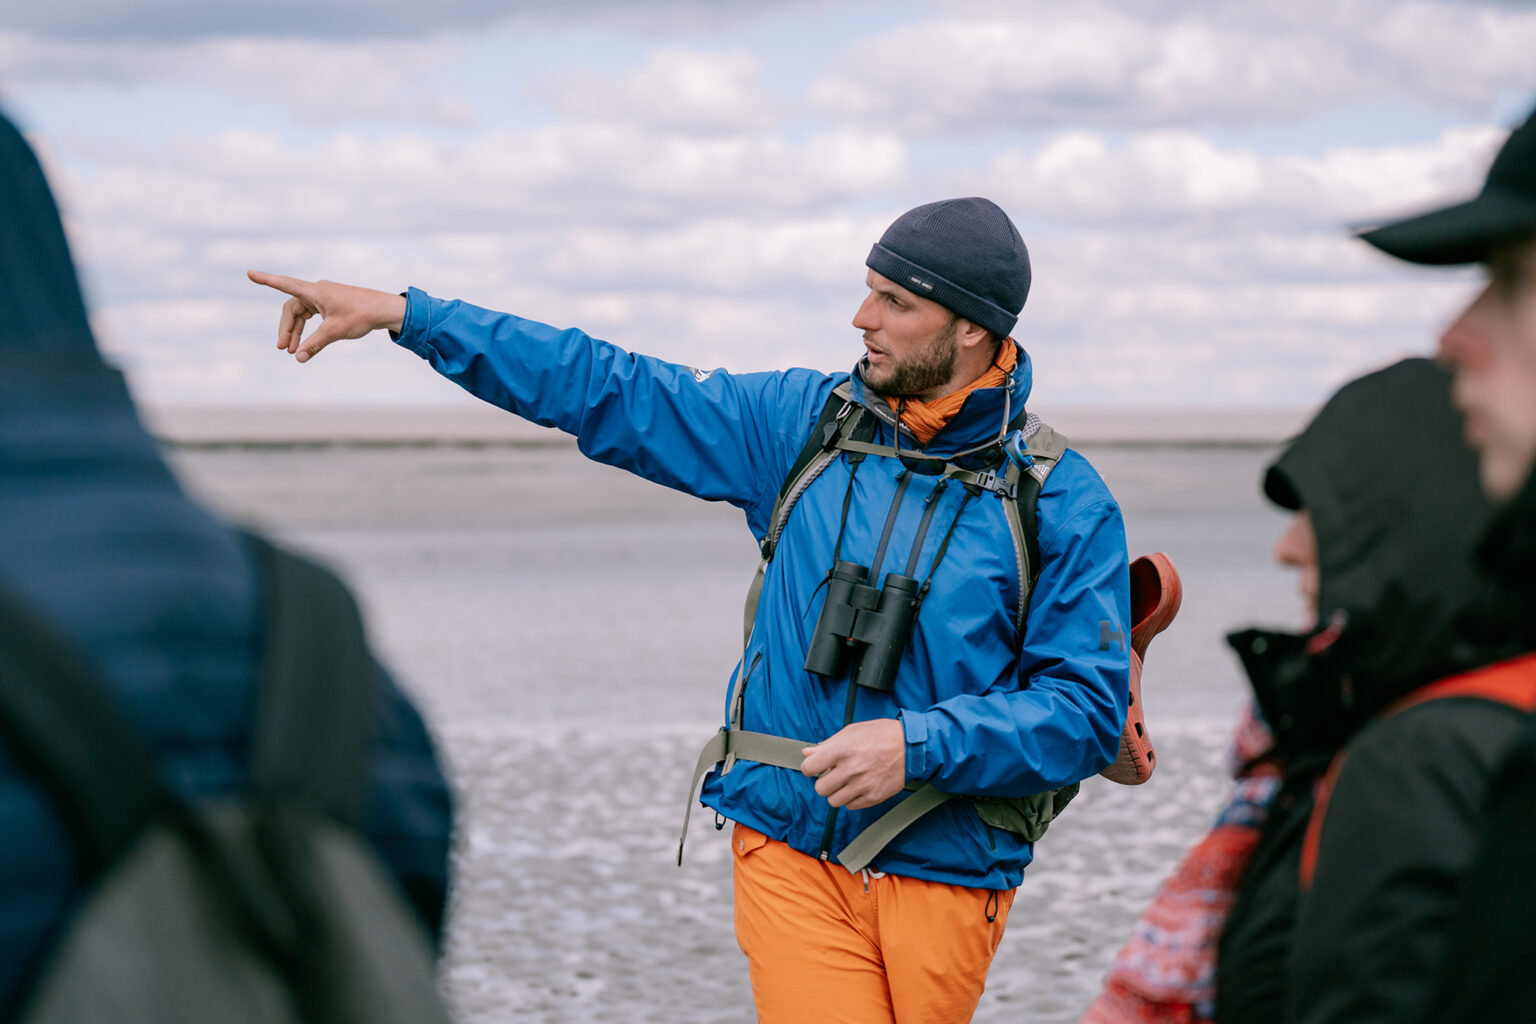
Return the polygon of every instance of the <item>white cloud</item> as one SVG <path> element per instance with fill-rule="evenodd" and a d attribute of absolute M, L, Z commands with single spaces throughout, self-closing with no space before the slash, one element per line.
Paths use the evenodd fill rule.
<path fill-rule="evenodd" d="M 744 0 L 648 0 L 643 6 L 626 0 L 582 0 L 578 3 L 550 3 L 545 0 L 439 0 L 429 5 L 413 0 L 139 0 L 72 0 L 68 3 L 13 3 L 0 10 L 0 30 L 25 30 L 43 37 L 140 41 L 194 39 L 237 34 L 279 37 L 352 38 L 422 37 L 452 31 L 479 31 L 511 21 L 534 26 L 595 24 L 653 31 L 677 27 L 702 18 L 735 23 L 764 15 L 763 4 Z M 783 0 L 774 6 L 779 11 L 810 7 L 809 0 Z"/>
<path fill-rule="evenodd" d="M 116 90 L 155 85 L 192 90 L 209 89 L 239 101 L 284 107 L 299 124 L 326 126 L 354 120 L 465 125 L 475 121 L 475 110 L 467 98 L 441 75 L 459 59 L 463 49 L 455 42 L 424 40 L 408 42 L 317 41 L 304 39 L 230 38 L 131 45 L 116 41 L 42 39 L 19 33 L 0 33 L 0 60 L 9 86 L 23 90 L 36 87 L 105 88 Z"/>
<path fill-rule="evenodd" d="M 126 219 L 194 235 L 231 234 L 264 237 L 287 233 L 415 233 L 469 227 L 480 233 L 517 235 L 540 227 L 646 223 L 669 225 L 721 214 L 756 219 L 834 203 L 889 188 L 903 180 L 908 170 L 906 149 L 895 137 L 848 132 L 813 135 L 796 143 L 771 133 L 702 137 L 648 133 L 635 126 L 573 122 L 512 134 L 488 134 L 461 141 L 400 134 L 376 139 L 340 133 L 314 149 L 295 147 L 273 134 L 225 132 L 211 137 L 179 138 L 152 149 L 124 143 L 77 148 L 63 184 L 70 208 L 91 228 Z"/>
<path fill-rule="evenodd" d="M 1218 217 L 1223 224 L 1355 222 L 1384 216 L 1475 191 L 1505 131 L 1489 126 L 1450 129 L 1433 142 L 1375 147 L 1335 147 L 1315 156 L 1290 153 L 1264 155 L 1247 148 L 1226 148 L 1195 132 L 1175 131 L 1136 133 L 1117 144 L 1099 134 L 1075 130 L 1050 137 L 1034 150 L 1011 149 L 996 155 L 979 174 L 956 174 L 956 187 L 992 195 L 1016 216 L 1070 223 L 1138 223 Z"/>
<path fill-rule="evenodd" d="M 809 94 L 828 115 L 893 123 L 912 133 L 954 135 L 1079 125 L 1149 128 L 1182 124 L 1248 125 L 1301 118 L 1347 105 L 1398 100 L 1478 111 L 1507 90 L 1530 87 L 1529 54 L 1536 49 L 1536 11 L 1419 0 L 1361 0 L 1346 4 L 1261 0 L 1240 4 L 1115 4 L 1094 0 L 1071 5 L 1035 0 L 1026 3 L 963 5 L 966 13 L 903 25 L 855 44 Z"/>
<path fill-rule="evenodd" d="M 1536 15 L 1504 6 L 1362 0 L 1340 3 L 994 0 L 930 5 L 908 23 L 818 20 L 848 33 L 793 54 L 746 31 L 604 28 L 619 40 L 608 54 L 502 69 L 478 64 L 488 49 L 460 29 L 490 8 L 445 9 L 438 32 L 404 41 L 238 38 L 153 24 L 179 7 L 167 0 L 148 19 L 153 43 L 0 35 L 6 83 L 70 111 L 69 127 L 42 136 L 104 340 L 144 392 L 161 398 L 442 399 L 447 385 L 382 339 L 336 349 L 310 367 L 296 367 L 271 347 L 278 300 L 244 281 L 247 266 L 397 289 L 407 284 L 571 326 L 692 365 L 753 369 L 799 364 L 841 370 L 857 355 L 856 308 L 868 245 L 904 207 L 948 195 L 989 194 L 1018 219 L 1035 259 L 1035 288 L 1018 329 L 1038 363 L 1041 401 L 1054 404 L 1308 402 L 1346 376 L 1404 351 L 1423 350 L 1466 288 L 1466 275 L 1415 276 L 1349 239 L 1343 225 L 1409 210 L 1475 190 L 1501 131 L 1476 123 L 1507 90 L 1525 88 Z M 1241 131 L 1382 101 L 1432 113 L 1394 144 L 1337 146 L 1274 132 L 1261 146 Z M 79 115 L 95 99 L 131 111 L 135 96 L 183 101 L 202 121 L 124 132 Z M 1424 123 L 1471 122 L 1428 139 Z"/>
<path fill-rule="evenodd" d="M 616 77 L 583 68 L 547 79 L 533 90 L 561 114 L 582 119 L 645 125 L 656 128 L 702 134 L 756 130 L 773 125 L 783 103 L 765 90 L 760 82 L 761 59 L 743 50 L 715 53 L 665 46 L 650 53 L 640 68 Z"/>
<path fill-rule="evenodd" d="M 1442 199 L 1448 180 L 1472 187 L 1499 133 L 1489 128 L 1458 129 L 1429 144 L 1266 156 L 1185 133 L 1149 132 L 1115 142 L 1083 132 L 1062 133 L 1032 150 L 1010 150 L 972 174 L 909 169 L 897 140 L 833 135 L 791 144 L 773 135 L 701 137 L 646 133 L 634 127 L 572 123 L 460 142 L 404 134 L 383 140 L 341 135 L 308 152 L 272 136 L 237 134 L 174 141 L 160 150 L 114 144 L 64 174 L 66 206 L 91 280 L 111 282 L 98 303 L 113 349 L 158 397 L 198 397 L 198 388 L 259 399 L 264 388 L 318 390 L 317 378 L 278 375 L 270 347 L 276 296 L 258 313 L 242 271 L 248 266 L 393 288 L 409 284 L 566 325 L 690 364 L 750 369 L 799 364 L 841 369 L 857 354 L 857 333 L 847 324 L 859 297 L 866 248 L 904 204 L 864 209 L 873 194 L 992 194 L 1024 224 L 1035 262 L 1035 287 L 1018 332 L 1040 362 L 1042 395 L 1057 403 L 1254 401 L 1297 404 L 1386 353 L 1423 349 L 1464 286 L 1456 276 L 1410 281 L 1346 234 L 1340 222 L 1383 208 Z M 358 364 L 345 386 L 350 399 L 442 393 L 366 344 L 326 360 Z M 629 156 L 584 169 L 608 151 Z"/>

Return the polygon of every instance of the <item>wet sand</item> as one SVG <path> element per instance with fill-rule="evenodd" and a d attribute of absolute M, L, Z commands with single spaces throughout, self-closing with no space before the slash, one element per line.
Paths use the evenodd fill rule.
<path fill-rule="evenodd" d="M 705 811 L 696 811 L 684 866 L 674 864 L 685 789 L 697 748 L 715 727 L 725 680 L 739 648 L 740 601 L 757 559 L 738 511 L 678 495 L 582 460 L 570 446 L 174 450 L 171 455 L 192 489 L 244 521 L 254 521 L 338 566 L 357 587 L 375 644 L 429 716 L 460 795 L 456 880 L 442 977 L 463 1022 L 731 1022 L 752 1020 L 746 965 L 732 934 L 729 848 Z M 1041 843 L 1020 891 L 975 1021 L 1069 1022 L 1084 1008 L 1134 917 L 1160 879 L 1208 823 L 1226 791 L 1220 764 L 1226 728 L 1242 691 L 1218 636 L 1228 626 L 1290 613 L 1294 600 L 1266 564 L 1274 518 L 1259 507 L 1254 485 L 1262 451 L 1106 451 L 1092 454 L 1127 511 L 1133 551 L 1168 550 L 1179 564 L 1188 589 L 1184 613 L 1149 655 L 1145 696 L 1161 761 L 1152 782 L 1132 790 L 1094 779 Z"/>
<path fill-rule="evenodd" d="M 712 828 L 709 812 L 696 813 L 682 868 L 674 863 L 686 767 L 695 755 L 699 733 L 643 738 L 568 734 L 554 738 L 463 734 L 446 738 L 466 793 L 459 882 L 444 980 L 464 1022 L 739 1022 L 753 1019 L 745 964 L 732 936 L 730 844 Z M 1133 789 L 1093 780 L 1037 847 L 1037 858 L 1019 891 L 975 1022 L 1074 1022 L 1092 996 L 1114 950 L 1167 867 L 1177 860 L 1220 799 L 1218 738 L 1167 729 L 1157 739 L 1163 763 L 1147 785 Z"/>

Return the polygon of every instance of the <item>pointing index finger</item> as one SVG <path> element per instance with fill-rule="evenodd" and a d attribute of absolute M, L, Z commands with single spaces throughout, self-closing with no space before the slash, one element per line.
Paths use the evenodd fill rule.
<path fill-rule="evenodd" d="M 255 270 L 248 270 L 247 275 L 252 282 L 275 289 L 296 297 L 305 298 L 309 292 L 312 282 L 288 276 Z"/>

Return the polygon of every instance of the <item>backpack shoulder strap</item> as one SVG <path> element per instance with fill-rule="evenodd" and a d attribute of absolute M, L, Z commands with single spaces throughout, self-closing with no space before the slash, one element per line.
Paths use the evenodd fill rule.
<path fill-rule="evenodd" d="M 87 660 L 46 617 L 10 589 L 0 586 L 0 731 L 16 763 L 43 785 L 77 842 L 87 872 L 96 873 L 126 847 L 149 814 L 160 793 L 155 756 L 150 747 Z"/>
<path fill-rule="evenodd" d="M 744 645 L 750 638 L 764 575 L 789 516 L 800 497 L 821 472 L 840 455 L 837 443 L 842 436 L 865 431 L 872 433 L 873 421 L 852 398 L 850 381 L 843 381 L 832 390 L 805 443 L 782 483 L 768 521 L 767 529 L 760 543 L 761 560 L 753 581 L 749 588 L 744 609 Z"/>
<path fill-rule="evenodd" d="M 1401 712 L 1413 706 L 1430 700 L 1454 698 L 1476 698 L 1504 704 L 1528 712 L 1536 711 L 1536 654 L 1525 654 L 1517 657 L 1479 668 L 1420 687 L 1396 701 L 1382 712 L 1383 717 Z"/>
<path fill-rule="evenodd" d="M 1032 590 L 1040 572 L 1041 558 L 1038 541 L 1037 501 L 1043 484 L 1068 447 L 1067 438 L 1030 413 L 1021 432 L 1022 444 L 1009 448 L 1005 469 L 1005 481 L 1013 488 L 1013 499 L 1004 501 L 1004 510 L 1015 545 L 1019 570 L 1019 600 L 1016 616 L 1016 630 L 1021 637 L 1026 622 Z"/>
<path fill-rule="evenodd" d="M 837 457 L 836 442 L 842 434 L 853 430 L 862 415 L 863 409 L 851 399 L 851 383 L 845 380 L 832 391 L 805 443 L 782 483 L 769 518 L 768 529 L 760 545 L 764 560 L 771 559 L 774 548 L 791 511 L 801 495 L 827 465 Z"/>
<path fill-rule="evenodd" d="M 1441 699 L 1472 698 L 1505 705 L 1526 713 L 1536 712 L 1536 654 L 1524 654 L 1512 659 L 1479 668 L 1420 687 L 1394 702 L 1381 712 L 1380 718 L 1393 716 L 1420 704 Z M 1310 889 L 1316 866 L 1321 831 L 1336 782 L 1348 752 L 1347 746 L 1336 754 L 1314 790 L 1314 803 L 1304 835 L 1298 875 L 1301 888 Z"/>
<path fill-rule="evenodd" d="M 300 799 L 350 825 L 362 819 L 367 746 L 373 736 L 375 669 L 363 644 L 360 617 L 344 586 L 332 575 L 253 537 L 266 592 L 268 635 L 252 764 L 253 786 L 271 795 Z M 0 734 L 19 767 L 41 782 L 77 843 L 88 874 L 97 873 L 126 848 L 164 795 L 154 750 L 83 655 L 42 614 L 8 588 L 0 584 Z"/>
<path fill-rule="evenodd" d="M 253 788 L 273 797 L 301 803 L 356 828 L 363 821 L 368 755 L 376 731 L 378 671 L 366 646 L 360 612 L 346 586 L 328 570 L 278 548 L 255 534 L 246 534 L 261 568 L 267 633 L 251 769 Z"/>

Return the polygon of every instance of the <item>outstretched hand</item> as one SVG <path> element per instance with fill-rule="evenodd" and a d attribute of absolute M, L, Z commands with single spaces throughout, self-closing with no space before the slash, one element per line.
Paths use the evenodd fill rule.
<path fill-rule="evenodd" d="M 284 292 L 289 296 L 282 307 L 278 329 L 277 347 L 295 355 L 298 362 L 305 362 L 328 345 L 338 340 L 360 338 L 380 328 L 397 332 L 402 328 L 407 302 L 401 295 L 327 281 L 312 282 L 287 276 L 252 270 L 247 272 L 250 281 Z M 302 336 L 308 320 L 317 314 L 321 317 L 321 322 L 306 340 Z"/>
<path fill-rule="evenodd" d="M 801 767 L 804 774 L 817 780 L 814 789 L 833 806 L 858 810 L 874 806 L 899 793 L 905 785 L 905 733 L 898 719 L 876 719 L 848 725 L 821 743 L 804 749 L 805 759 Z"/>

